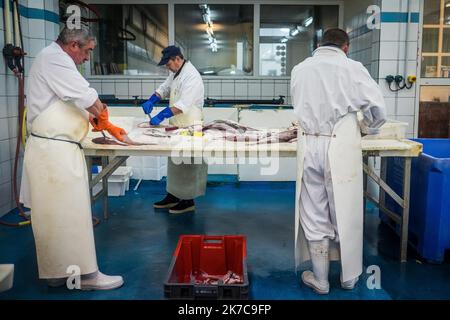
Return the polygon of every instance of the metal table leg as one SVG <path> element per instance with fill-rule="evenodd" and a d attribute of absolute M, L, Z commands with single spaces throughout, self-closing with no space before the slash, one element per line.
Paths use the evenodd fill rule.
<path fill-rule="evenodd" d="M 401 256 L 401 262 L 406 262 L 407 260 L 408 233 L 409 219 L 409 211 L 410 189 L 411 167 L 411 158 L 406 157 L 404 160 L 404 165 L 403 188 L 403 208 L 402 212 L 401 233 L 401 246 L 400 250 Z"/>
<path fill-rule="evenodd" d="M 373 170 L 364 163 L 364 170 L 368 177 L 372 178 L 380 187 L 380 196 L 378 201 L 366 192 L 365 196 L 374 202 L 377 207 L 382 211 L 401 228 L 400 243 L 400 258 L 401 262 L 406 262 L 407 258 L 408 232 L 409 210 L 410 174 L 411 162 L 411 158 L 404 158 L 404 168 L 403 191 L 403 198 L 396 193 L 386 182 L 386 161 L 382 161 L 381 173 L 378 177 Z M 385 207 L 384 203 L 386 194 L 392 198 L 402 209 L 402 215 L 398 214 L 391 210 Z M 383 179 L 379 176 L 383 176 L 385 178 Z"/>
<path fill-rule="evenodd" d="M 108 179 L 111 175 L 119 166 L 125 162 L 128 156 L 117 156 L 110 160 L 106 155 L 101 158 L 102 167 L 102 171 L 97 174 L 93 179 L 92 174 L 89 182 L 89 187 L 91 191 L 91 205 L 99 198 L 103 198 L 103 215 L 106 220 L 109 216 L 108 211 Z M 102 190 L 96 194 L 92 194 L 94 186 L 95 186 L 102 181 Z M 92 159 L 89 160 L 92 161 Z"/>
<path fill-rule="evenodd" d="M 92 181 L 92 157 L 88 156 L 85 156 L 85 159 L 87 168 L 88 180 L 89 182 Z M 91 201 L 91 205 L 93 202 L 93 193 L 92 188 L 89 188 L 89 192 Z"/>
<path fill-rule="evenodd" d="M 380 177 L 384 182 L 386 182 L 387 174 L 387 158 L 381 157 Z M 380 185 L 379 192 L 379 202 L 381 206 L 385 207 L 385 191 Z"/>
<path fill-rule="evenodd" d="M 363 195 L 365 195 L 368 191 L 367 189 L 368 185 L 368 179 L 367 174 L 363 169 Z M 367 199 L 365 196 L 363 196 L 363 201 L 364 215 L 366 211 Z M 363 163 L 368 166 L 368 156 L 363 156 Z"/>
<path fill-rule="evenodd" d="M 108 181 L 107 177 L 106 177 L 102 179 L 103 197 L 103 215 L 105 220 L 108 219 L 109 215 L 108 214 Z M 107 167 L 109 162 L 108 156 L 104 156 L 101 158 L 102 168 L 103 169 Z"/>

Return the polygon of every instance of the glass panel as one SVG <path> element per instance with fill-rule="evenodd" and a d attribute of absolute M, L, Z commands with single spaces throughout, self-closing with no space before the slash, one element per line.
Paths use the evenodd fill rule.
<path fill-rule="evenodd" d="M 259 60 L 260 75 L 267 76 L 288 76 L 294 66 L 310 56 L 312 52 L 316 47 L 321 35 L 325 29 L 338 26 L 338 20 L 339 10 L 338 6 L 279 5 L 261 5 L 260 18 L 260 62 Z"/>
<path fill-rule="evenodd" d="M 443 31 L 443 39 L 442 48 L 442 52 L 449 53 L 450 51 L 450 28 L 444 28 Z"/>
<path fill-rule="evenodd" d="M 437 77 L 437 57 L 423 57 L 422 60 L 422 77 Z"/>
<path fill-rule="evenodd" d="M 448 57 L 442 57 L 441 68 L 441 74 L 440 76 L 444 78 L 450 78 L 450 57 L 446 56 Z"/>
<path fill-rule="evenodd" d="M 438 28 L 425 28 L 424 27 L 423 32 L 422 52 L 428 52 L 437 53 L 438 51 L 439 30 Z"/>
<path fill-rule="evenodd" d="M 225 4 L 200 5 L 196 4 L 180 4 L 175 6 L 175 44 L 180 46 L 184 55 L 194 64 L 201 74 L 208 75 L 230 76 L 253 75 L 253 5 Z"/>
<path fill-rule="evenodd" d="M 419 117 L 419 132 L 418 134 L 419 138 L 450 138 L 450 114 L 448 111 L 450 107 L 450 86 L 421 86 L 420 94 Z"/>
<path fill-rule="evenodd" d="M 162 49 L 168 45 L 168 9 L 167 5 L 121 5 L 110 4 L 106 5 L 94 5 L 102 19 L 99 23 L 92 23 L 91 25 L 94 35 L 96 35 L 98 44 L 93 53 L 91 66 L 93 75 L 123 74 L 130 75 L 166 75 L 167 71 L 163 68 L 157 66 L 161 56 Z"/>
<path fill-rule="evenodd" d="M 421 86 L 421 90 L 420 101 L 423 102 L 425 101 L 430 102 L 432 101 L 437 102 L 450 102 L 450 86 Z"/>
<path fill-rule="evenodd" d="M 449 25 L 450 25 L 450 0 L 446 0 L 445 3 L 444 20 L 444 24 Z"/>
<path fill-rule="evenodd" d="M 440 0 L 425 0 L 424 7 L 424 14 L 423 23 L 426 24 L 440 24 L 440 7 L 441 3 Z"/>

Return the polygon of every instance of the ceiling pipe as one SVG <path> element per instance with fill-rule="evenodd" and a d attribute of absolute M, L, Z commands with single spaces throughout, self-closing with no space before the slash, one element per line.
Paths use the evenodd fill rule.
<path fill-rule="evenodd" d="M 5 35 L 5 44 L 12 44 L 12 38 L 11 21 L 11 17 L 10 0 L 4 0 L 4 6 L 3 11 L 4 15 Z"/>

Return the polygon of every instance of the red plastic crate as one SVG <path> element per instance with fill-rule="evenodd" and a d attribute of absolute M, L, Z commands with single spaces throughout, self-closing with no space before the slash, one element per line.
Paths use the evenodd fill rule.
<path fill-rule="evenodd" d="M 241 235 L 219 236 L 195 235 L 182 235 L 179 239 L 169 270 L 164 286 L 165 293 L 165 297 L 171 299 L 248 299 L 248 279 L 246 259 L 246 237 Z M 197 284 L 191 280 L 191 274 L 203 271 L 211 275 L 225 275 L 229 270 L 240 276 L 242 283 L 236 284 L 226 284 L 221 281 L 216 284 Z"/>

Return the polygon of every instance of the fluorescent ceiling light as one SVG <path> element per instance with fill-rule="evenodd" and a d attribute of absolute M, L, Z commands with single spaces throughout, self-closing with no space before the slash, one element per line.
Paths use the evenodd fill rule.
<path fill-rule="evenodd" d="M 204 71 L 203 74 L 212 74 L 215 72 L 212 70 L 207 70 L 209 71 Z"/>
<path fill-rule="evenodd" d="M 207 24 L 211 24 L 211 22 L 210 15 L 206 13 L 207 14 L 203 14 L 202 17 L 205 23 Z"/>
<path fill-rule="evenodd" d="M 217 42 L 214 34 L 213 27 L 213 23 L 211 19 L 210 10 L 207 4 L 202 4 L 198 6 L 201 9 L 202 13 L 202 18 L 206 25 L 206 31 L 210 48 L 211 48 L 212 52 L 217 52 Z"/>
<path fill-rule="evenodd" d="M 284 36 L 288 36 L 290 31 L 290 29 L 288 28 L 261 28 L 260 31 L 260 36 L 276 37 L 279 36 L 279 37 Z"/>
<path fill-rule="evenodd" d="M 214 42 L 210 43 L 210 45 L 212 52 L 217 52 L 217 44 L 214 40 Z"/>
<path fill-rule="evenodd" d="M 307 27 L 312 24 L 313 20 L 313 17 L 310 17 L 306 19 L 303 23 L 304 27 Z"/>
<path fill-rule="evenodd" d="M 206 31 L 209 37 L 215 36 L 214 35 L 214 33 L 212 27 L 208 26 L 206 29 Z"/>

